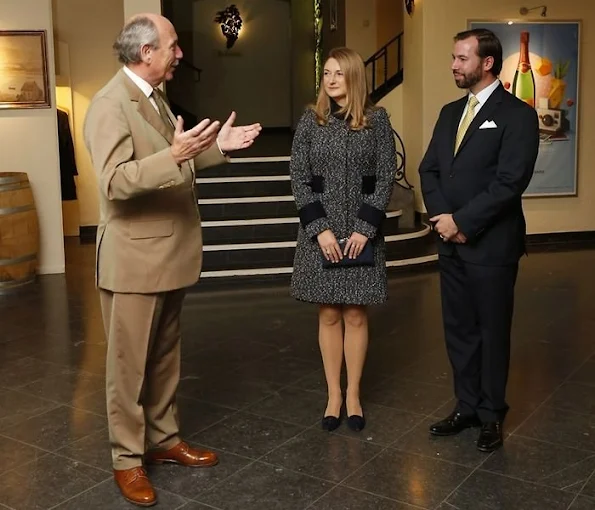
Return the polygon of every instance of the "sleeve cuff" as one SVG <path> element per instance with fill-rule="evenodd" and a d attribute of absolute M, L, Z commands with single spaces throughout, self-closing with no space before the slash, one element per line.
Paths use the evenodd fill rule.
<path fill-rule="evenodd" d="M 303 206 L 299 211 L 300 222 L 305 229 L 309 224 L 318 219 L 326 217 L 326 213 L 324 207 L 320 201 L 314 201 Z"/>
<path fill-rule="evenodd" d="M 368 223 L 377 229 L 380 227 L 386 216 L 384 211 L 377 208 L 369 204 L 364 202 L 361 206 L 359 210 L 357 215 L 358 219 L 362 220 Z"/>

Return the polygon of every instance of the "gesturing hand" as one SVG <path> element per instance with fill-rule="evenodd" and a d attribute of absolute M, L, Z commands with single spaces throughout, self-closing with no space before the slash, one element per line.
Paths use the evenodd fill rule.
<path fill-rule="evenodd" d="M 344 254 L 349 256 L 350 259 L 356 259 L 362 251 L 365 245 L 368 241 L 368 238 L 360 233 L 354 232 L 350 237 L 347 242 L 345 247 Z"/>
<path fill-rule="evenodd" d="M 335 237 L 332 231 L 328 229 L 317 235 L 318 242 L 323 254 L 326 259 L 336 263 L 343 258 L 343 255 Z"/>
<path fill-rule="evenodd" d="M 186 131 L 183 130 L 183 121 L 182 117 L 178 116 L 175 129 L 171 150 L 174 159 L 178 165 L 186 161 L 195 157 L 209 148 L 215 142 L 220 125 L 219 121 L 212 122 L 208 119 L 203 120 L 190 130 Z"/>
<path fill-rule="evenodd" d="M 233 124 L 236 118 L 236 113 L 232 112 L 227 120 L 222 126 L 217 139 L 220 149 L 224 152 L 228 152 L 247 148 L 251 145 L 259 134 L 262 128 L 260 124 L 258 123 L 246 126 L 238 126 L 234 127 Z"/>

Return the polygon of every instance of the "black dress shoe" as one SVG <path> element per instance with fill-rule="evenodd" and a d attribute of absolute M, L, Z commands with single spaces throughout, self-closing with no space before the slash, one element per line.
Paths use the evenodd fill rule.
<path fill-rule="evenodd" d="M 477 443 L 477 450 L 488 453 L 494 451 L 503 445 L 502 422 L 497 421 L 495 422 L 487 422 L 483 424 L 481 430 Z"/>
<path fill-rule="evenodd" d="M 326 431 L 331 432 L 335 430 L 339 427 L 341 422 L 340 418 L 332 416 L 324 416 L 321 422 L 322 428 L 322 429 Z"/>
<path fill-rule="evenodd" d="M 347 418 L 347 424 L 348 428 L 355 432 L 360 432 L 365 428 L 366 422 L 365 418 L 363 416 L 353 415 Z"/>
<path fill-rule="evenodd" d="M 481 423 L 479 419 L 476 415 L 463 415 L 459 412 L 455 411 L 446 418 L 430 426 L 430 434 L 437 436 L 448 436 L 455 435 L 468 428 L 481 426 Z"/>

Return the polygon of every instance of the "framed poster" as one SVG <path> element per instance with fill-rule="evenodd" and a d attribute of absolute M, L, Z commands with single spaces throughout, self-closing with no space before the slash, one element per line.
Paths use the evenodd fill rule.
<path fill-rule="evenodd" d="M 503 65 L 500 79 L 506 89 L 535 108 L 538 115 L 541 141 L 534 174 L 524 196 L 572 196 L 577 194 L 577 156 L 579 92 L 578 88 L 580 64 L 579 56 L 580 22 L 574 21 L 520 22 L 475 20 L 469 22 L 469 28 L 486 28 L 494 32 L 501 41 L 503 49 Z"/>
<path fill-rule="evenodd" d="M 49 82 L 46 43 L 46 30 L 36 31 L 0 31 L 0 108 L 4 109 L 33 108 L 50 108 Z"/>

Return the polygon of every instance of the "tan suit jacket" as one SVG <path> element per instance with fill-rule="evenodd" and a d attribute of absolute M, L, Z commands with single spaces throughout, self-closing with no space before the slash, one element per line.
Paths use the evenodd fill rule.
<path fill-rule="evenodd" d="M 202 262 L 202 239 L 199 213 L 194 189 L 195 171 L 226 162 L 216 145 L 179 168 L 170 152 L 173 130 L 165 124 L 146 96 L 123 71 L 119 71 L 105 87 L 96 94 L 89 107 L 84 125 L 84 138 L 99 179 L 100 199 L 100 218 L 97 235 L 97 253 L 96 282 L 99 288 L 120 293 L 155 293 L 178 289 L 194 284 L 199 278 Z M 175 124 L 175 120 L 170 110 L 169 115 Z"/>

